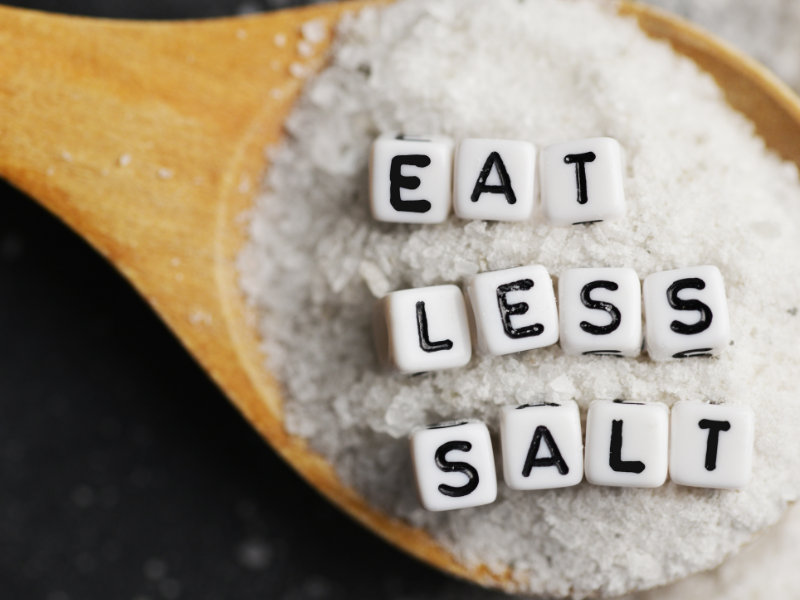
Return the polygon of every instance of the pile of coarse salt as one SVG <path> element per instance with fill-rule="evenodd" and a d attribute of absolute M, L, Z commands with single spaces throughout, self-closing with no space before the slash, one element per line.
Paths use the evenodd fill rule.
<path fill-rule="evenodd" d="M 560 596 L 614 595 L 663 584 L 715 566 L 779 518 L 800 493 L 799 407 L 800 298 L 800 188 L 797 169 L 769 153 L 743 117 L 729 108 L 712 80 L 664 44 L 648 39 L 632 21 L 615 16 L 612 5 L 586 0 L 406 0 L 343 20 L 330 66 L 310 83 L 288 122 L 288 140 L 275 151 L 265 190 L 252 214 L 251 241 L 240 257 L 243 289 L 258 309 L 268 364 L 285 385 L 286 428 L 303 437 L 333 464 L 343 481 L 388 514 L 424 528 L 460 560 L 510 574 L 520 591 Z M 647 358 L 566 357 L 557 346 L 515 355 L 472 359 L 468 367 L 413 377 L 379 372 L 372 346 L 370 316 L 373 300 L 392 290 L 464 281 L 469 274 L 541 263 L 553 274 L 574 267 L 631 267 L 643 278 L 656 271 L 696 265 L 717 265 L 725 278 L 734 344 L 718 358 L 656 363 Z M 415 497 L 406 435 L 417 425 L 456 418 L 480 418 L 495 427 L 500 406 L 534 401 L 576 399 L 584 414 L 591 400 L 618 398 L 641 401 L 720 401 L 753 407 L 756 414 L 756 441 L 752 483 L 739 493 L 682 487 L 670 482 L 656 489 L 622 489 L 587 485 L 537 492 L 513 491 L 501 484 L 495 504 L 436 514 L 423 512 Z M 627 151 L 627 218 L 590 226 L 555 228 L 545 224 L 539 211 L 528 223 L 449 220 L 441 225 L 411 226 L 375 222 L 368 213 L 367 159 L 370 142 L 381 132 L 394 130 L 445 134 L 454 138 L 493 137 L 529 140 L 539 147 L 564 140 L 598 136 L 616 137 Z"/>

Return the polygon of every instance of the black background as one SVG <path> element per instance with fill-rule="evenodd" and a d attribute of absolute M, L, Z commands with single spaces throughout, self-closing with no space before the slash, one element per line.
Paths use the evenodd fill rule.
<path fill-rule="evenodd" d="M 330 599 L 385 598 L 390 600 L 481 599 L 500 597 L 436 572 L 392 548 L 351 521 L 314 492 L 257 436 L 130 286 L 92 249 L 36 204 L 0 180 L 0 518 L 0 600 L 169 600 Z M 212 17 L 272 9 L 302 2 L 242 0 L 37 0 L 12 3 L 22 7 L 93 16 L 148 19 Z"/>

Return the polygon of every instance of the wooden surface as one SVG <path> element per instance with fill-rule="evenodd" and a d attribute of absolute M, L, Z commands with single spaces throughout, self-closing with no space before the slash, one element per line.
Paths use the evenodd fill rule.
<path fill-rule="evenodd" d="M 279 387 L 264 369 L 252 317 L 239 292 L 234 261 L 245 235 L 239 215 L 250 206 L 265 167 L 264 147 L 280 138 L 283 122 L 303 83 L 289 72 L 293 63 L 312 70 L 321 67 L 330 36 L 306 59 L 295 52 L 300 24 L 319 17 L 332 26 L 344 11 L 360 7 L 358 3 L 324 5 L 245 18 L 181 23 L 145 23 L 108 21 L 49 15 L 0 7 L 0 175 L 50 209 L 105 255 L 137 288 L 258 431 L 315 487 L 361 522 L 395 544 L 434 565 L 477 582 L 511 591 L 518 587 L 508 572 L 494 573 L 483 567 L 465 567 L 440 548 L 427 534 L 380 514 L 339 482 L 329 465 L 283 429 Z M 800 165 L 800 105 L 794 95 L 763 68 L 681 21 L 640 5 L 620 4 L 620 13 L 632 16 L 651 37 L 665 38 L 718 79 L 732 105 L 750 117 L 769 146 Z M 276 34 L 286 35 L 285 46 L 275 45 Z"/>

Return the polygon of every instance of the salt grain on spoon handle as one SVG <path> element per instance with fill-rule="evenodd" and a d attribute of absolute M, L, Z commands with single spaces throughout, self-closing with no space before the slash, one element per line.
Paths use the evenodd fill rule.
<path fill-rule="evenodd" d="M 386 538 L 426 561 L 477 582 L 512 589 L 508 577 L 491 573 L 481 566 L 468 567 L 454 560 L 424 533 L 382 516 L 337 479 L 327 463 L 283 430 L 280 397 L 269 375 L 263 372 L 257 341 L 238 291 L 233 260 L 243 241 L 238 216 L 250 203 L 252 185 L 264 168 L 263 146 L 280 138 L 281 126 L 301 84 L 288 73 L 302 24 L 322 17 L 332 24 L 343 11 L 361 6 L 353 2 L 259 16 L 192 23 L 144 23 L 96 21 L 0 7 L 0 128 L 0 175 L 51 209 L 113 262 L 148 300 L 253 425 L 296 469 L 332 500 Z M 634 15 L 648 34 L 672 40 L 677 50 L 691 57 L 718 79 L 732 104 L 752 118 L 769 146 L 788 158 L 800 163 L 800 109 L 791 93 L 760 67 L 681 22 L 639 6 L 621 4 L 621 12 Z M 159 168 L 173 170 L 172 179 L 158 178 Z M 329 38 L 318 45 L 315 58 L 321 56 Z"/>

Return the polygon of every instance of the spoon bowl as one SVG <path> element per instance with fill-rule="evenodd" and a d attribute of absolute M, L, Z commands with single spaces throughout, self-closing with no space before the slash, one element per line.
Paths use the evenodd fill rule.
<path fill-rule="evenodd" d="M 52 211 L 102 253 L 131 282 L 253 426 L 307 481 L 357 520 L 402 549 L 439 568 L 484 585 L 517 592 L 511 573 L 462 564 L 423 531 L 380 513 L 338 479 L 332 467 L 301 439 L 284 430 L 280 384 L 265 369 L 253 313 L 239 289 L 235 259 L 247 238 L 242 214 L 251 207 L 268 162 L 263 149 L 280 141 L 284 123 L 307 75 L 323 67 L 335 24 L 346 13 L 375 2 L 345 2 L 248 17 L 173 23 L 148 23 L 78 18 L 0 7 L 0 175 Z M 800 101 L 786 86 L 755 62 L 684 21 L 643 5 L 623 2 L 618 5 L 619 14 L 635 19 L 648 36 L 666 40 L 717 80 L 730 104 L 750 119 L 768 147 L 800 167 Z M 319 36 L 301 55 L 296 50 L 303 25 L 312 21 Z"/>

